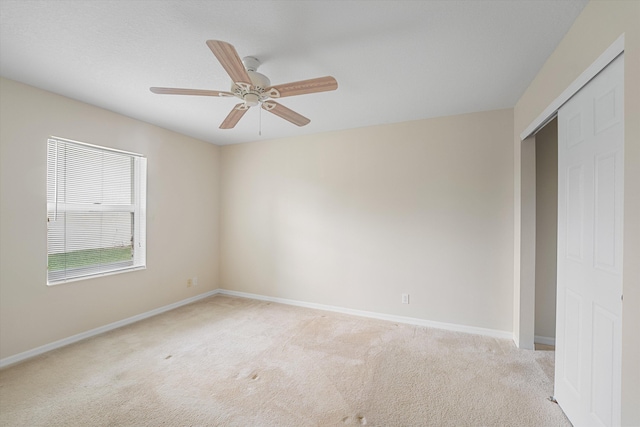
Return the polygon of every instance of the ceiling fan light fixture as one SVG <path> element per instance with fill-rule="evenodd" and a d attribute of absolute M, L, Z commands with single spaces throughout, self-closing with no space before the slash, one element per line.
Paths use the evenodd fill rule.
<path fill-rule="evenodd" d="M 243 98 L 246 106 L 253 107 L 258 105 L 259 103 L 259 97 L 257 94 L 251 93 L 246 93 Z"/>

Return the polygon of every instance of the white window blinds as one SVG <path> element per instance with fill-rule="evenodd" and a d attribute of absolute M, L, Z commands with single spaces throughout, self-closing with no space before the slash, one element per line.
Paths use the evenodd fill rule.
<path fill-rule="evenodd" d="M 49 139 L 47 150 L 47 201 L 48 283 L 51 284 L 144 267 L 146 262 L 146 158 L 140 155 L 61 139 Z"/>

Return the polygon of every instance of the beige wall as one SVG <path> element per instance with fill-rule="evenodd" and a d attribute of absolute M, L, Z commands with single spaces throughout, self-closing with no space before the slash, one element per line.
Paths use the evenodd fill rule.
<path fill-rule="evenodd" d="M 536 234 L 535 273 L 535 336 L 555 339 L 556 295 L 557 235 L 557 174 L 558 170 L 557 161 L 558 157 L 557 144 L 558 139 L 557 128 L 557 119 L 554 119 L 535 135 L 536 166 Z"/>
<path fill-rule="evenodd" d="M 513 226 L 512 113 L 510 109 L 319 134 L 310 136 L 222 147 L 221 228 L 222 267 L 221 288 L 369 311 L 512 332 L 512 256 Z M 401 293 L 410 293 L 410 305 L 401 305 Z"/>
<path fill-rule="evenodd" d="M 0 78 L 0 236 L 0 359 L 218 288 L 218 207 L 219 148 L 215 146 L 104 110 L 9 80 Z M 148 245 L 146 270 L 53 286 L 46 286 L 46 140 L 51 135 L 142 153 L 148 157 Z M 199 276 L 199 287 L 186 288 L 186 279 Z"/>
<path fill-rule="evenodd" d="M 638 327 L 640 320 L 640 255 L 640 119 L 640 35 L 640 1 L 592 1 L 585 8 L 514 108 L 514 166 L 516 213 L 515 226 L 515 239 L 517 247 L 525 230 L 520 228 L 517 216 L 522 205 L 528 202 L 521 197 L 520 181 L 523 168 L 519 135 L 552 101 L 622 34 L 625 33 L 625 121 L 624 268 L 623 290 L 624 294 L 623 316 L 622 385 L 622 420 L 624 425 L 640 425 L 640 334 Z M 515 310 L 515 333 L 517 337 L 522 332 L 522 316 L 516 303 Z M 514 293 L 523 292 L 523 282 L 516 280 Z M 514 267 L 517 271 L 523 268 L 517 252 Z"/>

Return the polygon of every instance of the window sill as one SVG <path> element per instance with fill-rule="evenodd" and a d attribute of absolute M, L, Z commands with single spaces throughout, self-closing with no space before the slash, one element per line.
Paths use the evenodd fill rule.
<path fill-rule="evenodd" d="M 52 281 L 47 281 L 47 286 L 55 286 L 74 282 L 86 280 L 108 276 L 141 270 L 146 270 L 146 265 L 141 266 L 134 266 L 110 271 L 106 272 L 89 274 L 82 276 L 75 277 L 67 279 Z"/>

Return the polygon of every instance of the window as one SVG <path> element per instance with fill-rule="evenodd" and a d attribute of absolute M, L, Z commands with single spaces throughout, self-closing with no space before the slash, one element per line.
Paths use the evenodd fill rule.
<path fill-rule="evenodd" d="M 142 155 L 56 138 L 48 139 L 47 150 L 47 212 L 48 284 L 64 283 L 68 281 L 142 268 L 146 266 L 146 159 Z"/>

